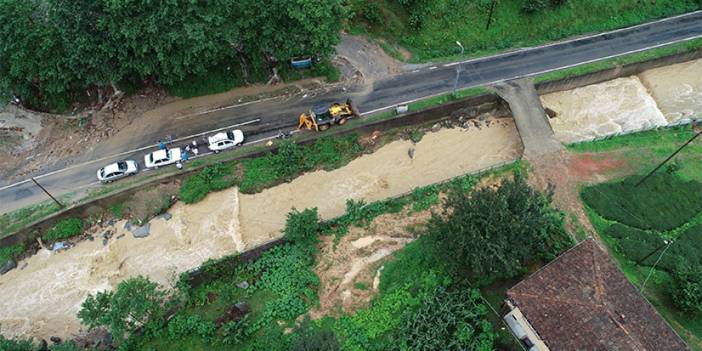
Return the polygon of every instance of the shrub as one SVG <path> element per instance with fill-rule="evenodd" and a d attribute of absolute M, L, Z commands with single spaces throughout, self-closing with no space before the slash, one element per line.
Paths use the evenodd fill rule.
<path fill-rule="evenodd" d="M 513 179 L 504 181 L 498 189 L 485 188 L 469 193 L 454 190 L 450 190 L 441 215 L 434 215 L 428 224 L 428 236 L 439 252 L 443 252 L 448 263 L 455 273 L 465 274 L 479 283 L 487 283 L 495 279 L 514 277 L 524 272 L 527 265 L 539 262 L 549 262 L 572 243 L 564 229 L 563 215 L 550 207 L 551 198 L 529 187 L 521 174 L 515 172 Z"/>
<path fill-rule="evenodd" d="M 180 198 L 186 203 L 193 203 L 198 202 L 204 198 L 210 191 L 217 191 L 225 189 L 234 185 L 236 181 L 233 175 L 233 164 L 226 164 L 218 163 L 206 167 L 198 174 L 185 179 L 180 188 Z"/>
<path fill-rule="evenodd" d="M 33 345 L 31 340 L 23 340 L 25 339 L 19 340 L 8 339 L 1 335 L 0 336 L 0 350 L 7 351 L 32 351 L 35 349 Z"/>
<path fill-rule="evenodd" d="M 702 265 L 696 265 L 692 266 L 681 260 L 672 275 L 674 282 L 671 293 L 673 302 L 676 307 L 682 311 L 692 313 L 697 315 L 702 314 Z"/>
<path fill-rule="evenodd" d="M 291 242 L 302 244 L 303 246 L 310 247 L 313 249 L 319 240 L 319 233 L 320 229 L 319 218 L 317 208 L 306 209 L 301 212 L 293 208 L 293 210 L 287 215 L 286 226 L 284 230 L 284 237 Z"/>
<path fill-rule="evenodd" d="M 4 264 L 7 261 L 11 259 L 15 259 L 24 252 L 24 246 L 20 244 L 16 244 L 18 245 L 14 245 L 0 248 L 0 265 Z"/>
<path fill-rule="evenodd" d="M 70 218 L 59 221 L 54 227 L 47 231 L 43 237 L 44 240 L 49 242 L 61 240 L 73 237 L 81 234 L 83 227 L 83 223 L 82 219 L 78 218 Z"/>
<path fill-rule="evenodd" d="M 525 1 L 522 7 L 522 11 L 529 14 L 544 11 L 548 5 L 548 4 L 547 0 L 525 0 Z"/>
<path fill-rule="evenodd" d="M 638 186 L 635 184 L 642 178 L 638 176 L 629 177 L 619 182 L 598 184 L 584 189 L 582 193 L 582 198 L 585 203 L 600 214 L 604 218 L 641 229 L 652 229 L 662 231 L 671 230 L 685 223 L 702 210 L 702 199 L 699 195 L 702 190 L 702 183 L 695 181 L 685 181 L 673 174 L 662 172 L 654 175 Z"/>
<path fill-rule="evenodd" d="M 199 175 L 194 175 L 196 176 L 191 176 L 185 179 L 180 188 L 180 199 L 188 204 L 195 203 L 201 201 L 208 194 L 210 190 L 208 185 L 205 179 Z"/>
<path fill-rule="evenodd" d="M 335 334 L 334 331 L 326 328 L 321 328 L 312 326 L 308 318 L 305 318 L 296 332 L 298 337 L 292 348 L 295 351 L 332 351 L 341 350 Z"/>
<path fill-rule="evenodd" d="M 382 24 L 383 20 L 381 12 L 380 7 L 377 3 L 373 2 L 367 2 L 363 8 L 362 13 L 363 17 L 369 24 L 376 25 Z"/>
<path fill-rule="evenodd" d="M 481 301 L 480 292 L 476 289 L 459 288 L 451 292 L 441 285 L 432 294 L 425 297 L 417 310 L 406 314 L 399 332 L 400 349 L 405 350 L 493 350 L 494 346 L 495 334 L 490 323 L 486 318 L 487 308 Z"/>

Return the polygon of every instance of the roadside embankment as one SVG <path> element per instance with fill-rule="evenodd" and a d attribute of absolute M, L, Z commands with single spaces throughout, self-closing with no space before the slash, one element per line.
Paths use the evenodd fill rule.
<path fill-rule="evenodd" d="M 101 227 L 93 227 L 90 232 L 94 240 L 79 241 L 74 248 L 61 252 L 44 250 L 18 263 L 18 268 L 0 277 L 0 332 L 5 336 L 70 337 L 81 330 L 76 314 L 88 293 L 114 288 L 122 279 L 141 274 L 167 285 L 173 282 L 179 273 L 197 267 L 206 260 L 245 250 L 279 236 L 290 208 L 317 207 L 323 218 L 329 219 L 344 212 L 346 199 L 351 198 L 372 201 L 403 194 L 413 189 L 518 158 L 521 144 L 512 120 L 507 118 L 485 118 L 466 122 L 467 128 L 446 128 L 427 134 L 416 145 L 409 141 L 394 141 L 371 154 L 365 155 L 334 171 L 316 171 L 301 176 L 289 183 L 279 185 L 254 195 L 240 195 L 236 187 L 208 195 L 203 201 L 192 205 L 178 203 L 169 210 L 170 218 L 158 217 L 149 222 L 151 234 L 145 238 L 135 238 L 124 227 L 123 221 Z M 108 230 L 112 236 L 103 245 L 102 236 Z"/>

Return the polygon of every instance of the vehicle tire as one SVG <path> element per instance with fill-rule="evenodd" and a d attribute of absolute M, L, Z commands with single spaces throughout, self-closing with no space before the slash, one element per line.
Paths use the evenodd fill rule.
<path fill-rule="evenodd" d="M 322 124 L 324 125 L 320 125 L 319 128 L 320 131 L 324 131 L 328 129 L 329 128 L 329 124 Z"/>
<path fill-rule="evenodd" d="M 337 123 L 340 125 L 344 125 L 347 121 L 347 118 L 341 118 Z"/>

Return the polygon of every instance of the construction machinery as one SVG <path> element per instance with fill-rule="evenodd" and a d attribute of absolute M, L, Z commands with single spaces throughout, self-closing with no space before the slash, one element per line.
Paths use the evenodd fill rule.
<path fill-rule="evenodd" d="M 343 125 L 351 118 L 359 116 L 352 104 L 350 99 L 347 99 L 346 103 L 334 103 L 328 106 L 326 105 L 320 105 L 314 106 L 308 113 L 302 113 L 299 117 L 298 130 L 304 127 L 309 130 L 324 131 L 334 124 Z"/>

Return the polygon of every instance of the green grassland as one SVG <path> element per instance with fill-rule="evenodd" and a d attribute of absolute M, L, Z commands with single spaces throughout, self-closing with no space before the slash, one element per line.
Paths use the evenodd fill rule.
<path fill-rule="evenodd" d="M 528 14 L 523 9 L 525 0 L 509 0 L 497 1 L 489 29 L 485 29 L 492 1 L 464 1 L 442 0 L 429 1 L 415 0 L 384 0 L 368 2 L 358 0 L 351 2 L 350 8 L 355 15 L 352 21 L 352 28 L 358 32 L 366 32 L 375 37 L 381 38 L 390 43 L 401 45 L 413 54 L 411 61 L 420 62 L 431 60 L 456 58 L 460 51 L 454 41 L 459 41 L 464 45 L 466 56 L 480 56 L 512 48 L 532 46 L 581 34 L 610 30 L 699 9 L 698 2 L 690 0 L 673 0 L 643 1 L 633 0 L 547 1 L 548 7 Z"/>

